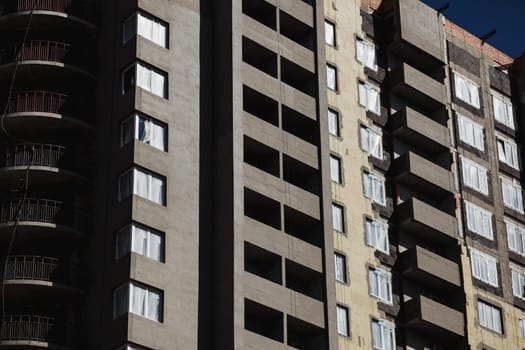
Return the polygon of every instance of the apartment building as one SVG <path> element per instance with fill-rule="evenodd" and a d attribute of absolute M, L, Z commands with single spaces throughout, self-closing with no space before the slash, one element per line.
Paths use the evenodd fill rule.
<path fill-rule="evenodd" d="M 419 0 L 199 0 L 7 0 L 0 5 L 0 82 L 2 142 L 0 152 L 0 247 L 3 251 L 0 346 L 10 350 L 27 348 L 135 350 L 204 349 L 517 349 L 525 347 L 525 219 L 521 189 L 522 159 L 519 116 L 525 109 L 525 59 L 514 60 L 471 35 Z"/>

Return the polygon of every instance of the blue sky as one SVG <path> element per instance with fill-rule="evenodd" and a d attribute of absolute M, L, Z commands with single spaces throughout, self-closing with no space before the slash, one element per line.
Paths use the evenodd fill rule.
<path fill-rule="evenodd" d="M 525 47 L 525 0 L 421 0 L 425 3 L 436 9 L 449 2 L 451 6 L 442 13 L 449 19 L 477 36 L 480 36 L 489 32 L 493 29 L 497 29 L 497 33 L 490 39 L 486 41 L 501 51 L 514 58 L 519 56 L 524 53 Z"/>

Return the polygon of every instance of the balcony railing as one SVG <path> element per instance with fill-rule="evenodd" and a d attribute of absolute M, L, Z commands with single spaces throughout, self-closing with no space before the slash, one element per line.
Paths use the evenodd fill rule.
<path fill-rule="evenodd" d="M 53 330 L 55 327 L 55 319 L 50 317 L 29 315 L 8 315 L 2 320 L 1 325 L 0 340 L 5 341 L 26 341 L 49 342 L 53 341 L 52 336 Z"/>
<path fill-rule="evenodd" d="M 63 94 L 44 91 L 20 91 L 15 93 L 13 97 L 10 99 L 8 107 L 8 113 L 30 112 L 61 113 L 68 100 L 68 96 Z"/>
<path fill-rule="evenodd" d="M 6 261 L 5 280 L 33 280 L 53 282 L 60 282 L 64 281 L 63 276 L 60 272 L 59 267 L 59 259 L 50 257 L 34 256 L 19 255 L 15 256 L 9 256 Z"/>
<path fill-rule="evenodd" d="M 63 166 L 62 161 L 66 148 L 61 146 L 46 144 L 17 144 L 6 146 L 4 155 L 5 157 L 0 164 L 1 167 L 28 166 L 28 165 L 53 167 L 57 168 Z"/>
<path fill-rule="evenodd" d="M 36 1 L 32 0 L 2 0 L 2 6 L 3 4 L 5 13 L 24 12 L 32 11 L 34 5 L 34 11 L 49 11 L 69 14 L 77 17 L 91 21 L 95 18 L 94 7 L 91 1 L 81 0 L 40 0 Z"/>
<path fill-rule="evenodd" d="M 18 0 L 17 9 L 19 11 L 30 11 L 34 5 L 34 10 L 42 10 L 59 12 L 63 12 L 63 13 L 67 12 L 73 1 L 71 0 L 40 0 L 36 2 L 36 6 L 34 0 Z"/>

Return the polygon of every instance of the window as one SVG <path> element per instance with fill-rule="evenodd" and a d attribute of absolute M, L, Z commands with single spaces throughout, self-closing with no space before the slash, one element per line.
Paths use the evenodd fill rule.
<path fill-rule="evenodd" d="M 346 258 L 343 254 L 335 253 L 335 277 L 336 281 L 343 283 L 347 282 Z"/>
<path fill-rule="evenodd" d="M 336 67 L 328 64 L 327 67 L 327 87 L 332 90 L 336 91 L 338 87 L 337 76 L 337 71 Z"/>
<path fill-rule="evenodd" d="M 473 161 L 465 157 L 461 157 L 462 169 L 462 176 L 463 182 L 466 186 L 471 188 L 482 194 L 487 195 L 489 194 L 487 169 Z"/>
<path fill-rule="evenodd" d="M 467 223 L 467 227 L 470 231 L 480 235 L 488 239 L 493 240 L 493 232 L 492 217 L 492 213 L 470 202 L 465 201 L 465 207 Z"/>
<path fill-rule="evenodd" d="M 525 300 L 525 276 L 524 272 L 520 269 L 515 268 L 511 266 L 511 273 L 512 285 L 513 295 L 517 297 Z"/>
<path fill-rule="evenodd" d="M 389 254 L 389 242 L 387 224 L 374 220 L 367 218 L 365 221 L 365 228 L 367 239 L 367 244 L 373 247 L 386 254 Z"/>
<path fill-rule="evenodd" d="M 344 232 L 344 208 L 338 204 L 332 203 L 332 213 L 333 225 L 333 229 L 340 232 Z"/>
<path fill-rule="evenodd" d="M 337 324 L 338 334 L 342 336 L 348 337 L 349 335 L 348 312 L 348 308 L 338 305 L 337 306 Z"/>
<path fill-rule="evenodd" d="M 497 146 L 498 150 L 498 156 L 499 160 L 513 168 L 519 170 L 519 164 L 517 147 L 516 143 L 509 139 L 500 135 L 496 135 Z"/>
<path fill-rule="evenodd" d="M 356 38 L 356 56 L 358 61 L 367 67 L 377 72 L 378 67 L 377 65 L 376 50 L 375 45 L 369 41 L 358 38 Z"/>
<path fill-rule="evenodd" d="M 495 287 L 498 287 L 497 260 L 494 258 L 475 249 L 471 249 L 470 254 L 472 269 L 472 273 L 475 278 Z"/>
<path fill-rule="evenodd" d="M 124 38 L 125 43 L 137 34 L 165 48 L 167 47 L 167 25 L 154 17 L 141 13 L 137 13 L 128 18 L 124 23 L 124 30 L 123 32 Z"/>
<path fill-rule="evenodd" d="M 126 94 L 133 86 L 137 86 L 158 96 L 165 98 L 167 97 L 167 74 L 158 70 L 137 62 L 125 70 L 123 74 L 122 85 L 122 93 Z"/>
<path fill-rule="evenodd" d="M 489 329 L 498 333 L 502 334 L 503 332 L 501 313 L 500 309 L 492 305 L 482 301 L 478 299 L 478 312 L 479 322 L 481 326 Z"/>
<path fill-rule="evenodd" d="M 163 302 L 162 291 L 140 284 L 134 282 L 130 282 L 116 289 L 114 293 L 114 318 L 129 312 L 135 314 L 157 321 L 162 322 L 162 306 Z"/>
<path fill-rule="evenodd" d="M 461 75 L 455 72 L 454 71 L 455 96 L 461 100 L 471 105 L 476 108 L 480 109 L 479 89 L 477 84 Z"/>
<path fill-rule="evenodd" d="M 130 142 L 134 139 L 141 141 L 154 147 L 162 151 L 166 151 L 167 127 L 163 124 L 151 118 L 139 114 L 135 114 L 122 122 L 121 129 L 121 145 L 124 145 Z"/>
<path fill-rule="evenodd" d="M 524 227 L 513 222 L 505 218 L 505 222 L 508 242 L 509 249 L 525 257 L 525 229 Z"/>
<path fill-rule="evenodd" d="M 341 160 L 339 157 L 331 155 L 330 158 L 331 179 L 334 182 L 340 184 L 342 183 L 342 177 Z"/>
<path fill-rule="evenodd" d="M 378 269 L 369 269 L 369 278 L 370 294 L 378 299 L 383 302 L 388 304 L 392 304 L 391 274 L 389 272 Z"/>
<path fill-rule="evenodd" d="M 383 154 L 382 135 L 378 132 L 370 128 L 362 126 L 361 129 L 361 148 L 377 159 L 383 159 Z"/>
<path fill-rule="evenodd" d="M 372 343 L 373 349 L 384 350 L 396 350 L 395 337 L 395 330 L 393 325 L 383 321 L 373 320 L 372 323 Z"/>
<path fill-rule="evenodd" d="M 134 223 L 117 232 L 117 239 L 116 243 L 117 251 L 117 258 L 120 258 L 132 252 L 142 255 L 157 261 L 164 261 L 164 234 Z"/>
<path fill-rule="evenodd" d="M 370 85 L 366 83 L 360 82 L 359 85 L 359 104 L 364 107 L 376 114 L 380 116 L 380 96 L 379 89 Z"/>
<path fill-rule="evenodd" d="M 334 136 L 339 137 L 340 135 L 339 114 L 336 110 L 328 109 L 328 121 L 329 133 Z"/>
<path fill-rule="evenodd" d="M 326 44 L 336 47 L 336 39 L 335 24 L 329 21 L 325 20 L 325 38 Z"/>
<path fill-rule="evenodd" d="M 481 151 L 484 151 L 484 141 L 483 126 L 462 115 L 458 115 L 458 120 L 459 136 L 460 140 L 469 145 Z"/>
<path fill-rule="evenodd" d="M 133 168 L 119 176 L 119 184 L 118 199 L 120 201 L 132 195 L 137 195 L 157 203 L 165 205 L 165 178 L 158 176 L 138 168 Z"/>
<path fill-rule="evenodd" d="M 373 173 L 364 173 L 363 175 L 364 189 L 364 193 L 365 197 L 369 198 L 374 202 L 384 206 L 386 203 L 385 186 L 385 182 L 384 178 L 380 177 L 380 176 Z"/>
<path fill-rule="evenodd" d="M 520 335 L 522 338 L 523 339 L 525 339 L 525 319 L 520 319 L 519 321 L 519 325 Z"/>
<path fill-rule="evenodd" d="M 515 179 L 509 179 L 501 176 L 501 181 L 503 196 L 503 201 L 505 206 L 520 213 L 524 212 L 522 195 L 522 191 L 521 187 Z"/>
<path fill-rule="evenodd" d="M 501 95 L 493 91 L 492 93 L 493 103 L 493 108 L 495 120 L 499 122 L 513 130 L 515 129 L 514 116 L 513 108 L 512 103 L 508 98 Z"/>

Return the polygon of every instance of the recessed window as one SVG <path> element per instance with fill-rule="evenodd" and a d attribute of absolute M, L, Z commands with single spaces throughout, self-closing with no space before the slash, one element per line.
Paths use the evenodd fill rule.
<path fill-rule="evenodd" d="M 335 277 L 336 281 L 343 283 L 347 283 L 347 275 L 346 260 L 346 256 L 338 253 L 335 253 Z"/>
<path fill-rule="evenodd" d="M 510 250 L 519 254 L 525 257 L 525 227 L 510 220 L 505 217 L 506 233 L 507 233 L 508 245 Z"/>
<path fill-rule="evenodd" d="M 511 267 L 511 272 L 512 286 L 513 294 L 514 296 L 525 300 L 525 273 L 522 269 L 515 267 Z"/>
<path fill-rule="evenodd" d="M 498 157 L 500 161 L 504 163 L 517 170 L 520 170 L 519 163 L 518 152 L 516 143 L 510 139 L 501 135 L 496 135 L 497 146 L 498 150 Z"/>
<path fill-rule="evenodd" d="M 492 213 L 470 202 L 465 201 L 465 209 L 466 213 L 467 227 L 470 231 L 488 239 L 493 240 Z"/>
<path fill-rule="evenodd" d="M 462 179 L 464 184 L 474 190 L 482 194 L 487 195 L 489 194 L 488 183 L 488 172 L 486 168 L 471 160 L 462 156 L 461 155 L 462 173 Z"/>
<path fill-rule="evenodd" d="M 338 89 L 337 69 L 335 66 L 328 64 L 327 67 L 327 88 L 335 91 Z"/>
<path fill-rule="evenodd" d="M 377 269 L 369 269 L 369 279 L 370 295 L 378 299 L 383 302 L 388 304 L 392 304 L 392 298 L 391 275 L 389 272 L 383 270 Z"/>
<path fill-rule="evenodd" d="M 165 48 L 167 47 L 167 37 L 168 27 L 166 23 L 152 16 L 141 13 L 136 13 L 128 18 L 124 23 L 124 29 L 123 33 L 124 37 L 124 42 L 126 42 L 132 38 L 137 34 Z"/>
<path fill-rule="evenodd" d="M 334 136 L 339 137 L 340 135 L 340 129 L 339 114 L 336 110 L 328 109 L 328 123 L 329 133 Z"/>
<path fill-rule="evenodd" d="M 116 243 L 117 251 L 117 259 L 127 255 L 131 252 L 139 254 L 160 262 L 164 261 L 164 234 L 155 230 L 134 223 L 117 232 L 117 239 Z"/>
<path fill-rule="evenodd" d="M 332 211 L 333 229 L 339 232 L 344 232 L 344 208 L 338 204 L 332 203 Z"/>
<path fill-rule="evenodd" d="M 378 69 L 377 63 L 376 52 L 376 48 L 374 44 L 366 40 L 361 39 L 356 37 L 356 56 L 358 61 L 367 67 L 375 71 Z"/>
<path fill-rule="evenodd" d="M 336 33 L 335 24 L 329 21 L 325 20 L 325 40 L 326 44 L 327 44 L 334 47 L 336 46 Z"/>
<path fill-rule="evenodd" d="M 520 335 L 522 339 L 525 339 L 525 319 L 519 319 L 519 325 Z"/>
<path fill-rule="evenodd" d="M 361 148 L 375 158 L 379 159 L 383 159 L 383 152 L 382 137 L 381 133 L 370 128 L 362 126 L 361 129 Z"/>
<path fill-rule="evenodd" d="M 364 192 L 364 196 L 370 199 L 374 202 L 384 206 L 386 204 L 385 183 L 385 179 L 377 174 L 364 172 L 363 174 Z"/>
<path fill-rule="evenodd" d="M 122 83 L 122 93 L 126 94 L 132 87 L 136 86 L 142 89 L 164 98 L 167 98 L 167 73 L 142 63 L 135 63 L 129 67 L 123 72 Z"/>
<path fill-rule="evenodd" d="M 359 104 L 374 113 L 380 116 L 380 93 L 378 88 L 363 82 L 359 82 Z"/>
<path fill-rule="evenodd" d="M 152 118 L 139 114 L 135 114 L 122 122 L 121 129 L 121 146 L 129 143 L 134 139 L 150 145 L 162 151 L 166 151 L 167 129 L 166 125 Z"/>
<path fill-rule="evenodd" d="M 371 219 L 367 218 L 365 221 L 365 228 L 367 239 L 367 244 L 372 247 L 373 247 L 386 254 L 389 254 L 389 246 L 388 229 L 386 223 Z"/>
<path fill-rule="evenodd" d="M 463 76 L 455 72 L 454 73 L 454 79 L 455 95 L 456 97 L 474 107 L 479 109 L 480 107 L 479 88 L 477 84 Z"/>
<path fill-rule="evenodd" d="M 457 118 L 458 120 L 459 136 L 460 140 L 469 145 L 481 151 L 484 151 L 484 137 L 483 126 L 462 115 L 458 114 Z"/>
<path fill-rule="evenodd" d="M 165 178 L 142 169 L 136 168 L 132 168 L 119 176 L 119 182 L 118 199 L 120 201 L 132 195 L 136 195 L 160 204 L 165 205 Z"/>
<path fill-rule="evenodd" d="M 345 337 L 348 337 L 350 333 L 349 330 L 349 312 L 348 308 L 347 308 L 343 306 L 337 305 L 337 324 L 338 334 Z"/>
<path fill-rule="evenodd" d="M 163 294 L 160 290 L 134 282 L 130 282 L 115 290 L 114 295 L 114 318 L 129 312 L 155 321 L 162 322 Z"/>
<path fill-rule="evenodd" d="M 503 195 L 503 202 L 506 207 L 516 211 L 520 213 L 524 213 L 522 193 L 522 189 L 517 180 L 504 177 L 500 177 Z"/>
<path fill-rule="evenodd" d="M 501 309 L 497 307 L 483 301 L 478 300 L 478 310 L 479 324 L 483 327 L 487 328 L 499 334 L 503 334 L 503 328 L 501 314 Z"/>
<path fill-rule="evenodd" d="M 381 350 L 396 350 L 395 335 L 395 329 L 393 325 L 384 321 L 372 320 L 372 345 L 374 349 Z"/>
<path fill-rule="evenodd" d="M 493 104 L 493 108 L 495 120 L 499 122 L 513 130 L 515 129 L 514 115 L 512 101 L 511 103 L 510 99 L 493 91 L 492 92 Z"/>
<path fill-rule="evenodd" d="M 497 287 L 499 285 L 498 281 L 497 262 L 496 258 L 493 257 L 474 249 L 471 249 L 470 252 L 471 265 L 473 277 L 492 286 Z"/>
<path fill-rule="evenodd" d="M 341 164 L 342 162 L 340 158 L 336 156 L 332 155 L 330 157 L 330 168 L 331 180 L 336 183 L 341 184 L 342 182 L 342 168 Z"/>

